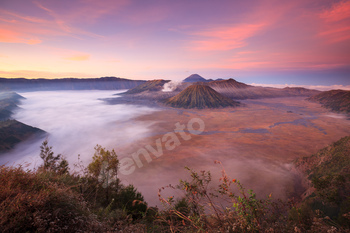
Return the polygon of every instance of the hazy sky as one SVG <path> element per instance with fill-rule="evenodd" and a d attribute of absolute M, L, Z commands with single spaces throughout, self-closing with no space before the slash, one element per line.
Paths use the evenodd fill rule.
<path fill-rule="evenodd" d="M 0 77 L 48 78 L 113 76 L 136 79 L 146 79 L 163 78 L 180 80 L 193 73 L 198 73 L 206 78 L 225 78 L 232 77 L 247 83 L 304 84 L 315 85 L 350 84 L 350 0 L 295 0 L 291 1 L 277 0 L 211 0 L 58 0 L 0 0 Z"/>

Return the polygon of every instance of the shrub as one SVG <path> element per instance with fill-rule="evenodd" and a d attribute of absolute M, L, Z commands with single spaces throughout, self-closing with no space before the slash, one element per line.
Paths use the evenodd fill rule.
<path fill-rule="evenodd" d="M 99 231 L 104 229 L 103 224 L 98 221 L 87 208 L 87 204 L 80 195 L 63 185 L 49 181 L 49 179 L 41 174 L 36 172 L 24 172 L 21 167 L 15 168 L 1 166 L 0 175 L 0 224 L 3 232 L 71 232 L 94 231 Z"/>

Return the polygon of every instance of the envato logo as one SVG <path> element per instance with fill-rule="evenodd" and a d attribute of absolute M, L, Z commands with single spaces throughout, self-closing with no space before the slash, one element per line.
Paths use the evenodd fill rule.
<path fill-rule="evenodd" d="M 103 184 L 102 185 L 103 188 L 107 188 L 108 187 L 110 183 L 115 182 L 117 181 L 117 177 L 116 174 L 113 174 L 113 171 L 108 169 L 108 163 L 107 161 L 103 161 L 99 176 L 98 177 L 98 181 Z"/>
<path fill-rule="evenodd" d="M 133 173 L 136 169 L 136 167 L 140 168 L 144 166 L 141 160 L 141 155 L 148 164 L 152 161 L 151 153 L 156 158 L 162 157 L 164 153 L 164 149 L 170 151 L 181 145 L 180 141 L 179 136 L 186 141 L 190 140 L 193 137 L 190 135 L 198 135 L 202 133 L 205 129 L 205 125 L 203 120 L 199 118 L 192 118 L 187 124 L 187 130 L 189 132 L 185 132 L 186 126 L 185 124 L 180 124 L 178 121 L 175 125 L 175 128 L 173 132 L 169 132 L 165 134 L 161 137 L 155 140 L 155 149 L 152 145 L 147 145 L 131 155 L 131 157 L 125 157 L 120 160 L 120 172 L 124 175 L 129 175 Z"/>

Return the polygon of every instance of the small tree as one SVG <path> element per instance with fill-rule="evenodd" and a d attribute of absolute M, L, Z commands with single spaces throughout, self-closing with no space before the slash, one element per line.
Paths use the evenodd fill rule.
<path fill-rule="evenodd" d="M 89 164 L 87 168 L 89 173 L 93 178 L 98 180 L 102 187 L 106 189 L 106 200 L 109 201 L 109 189 L 112 185 L 114 187 L 116 192 L 118 192 L 119 184 L 119 180 L 117 176 L 119 166 L 119 162 L 118 157 L 114 150 L 110 151 L 103 148 L 98 144 L 95 148 L 95 152 L 93 157 L 93 161 Z"/>
<path fill-rule="evenodd" d="M 119 207 L 123 209 L 127 214 L 131 215 L 133 219 L 139 219 L 143 217 L 147 210 L 147 204 L 144 200 L 144 199 L 143 195 L 139 192 L 137 190 L 133 185 L 129 185 L 127 186 L 122 188 L 119 193 L 115 208 Z"/>
<path fill-rule="evenodd" d="M 41 151 L 40 156 L 44 163 L 43 165 L 38 168 L 45 170 L 44 171 L 58 172 L 56 173 L 63 174 L 68 173 L 69 169 L 69 165 L 67 160 L 63 158 L 64 157 L 60 154 L 59 154 L 55 156 L 53 151 L 52 150 L 52 146 L 48 146 L 48 142 L 49 141 L 45 140 L 40 147 Z"/>

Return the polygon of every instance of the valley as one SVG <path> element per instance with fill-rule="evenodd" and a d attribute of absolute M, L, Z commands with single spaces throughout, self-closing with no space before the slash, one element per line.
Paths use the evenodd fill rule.
<path fill-rule="evenodd" d="M 320 92 L 301 88 L 287 88 L 281 89 L 250 86 L 232 79 L 226 80 L 207 80 L 197 75 L 191 75 L 182 83 L 176 84 L 171 91 L 163 91 L 165 85 L 171 81 L 165 80 L 147 81 L 127 91 L 100 90 L 70 91 L 66 90 L 22 93 L 26 97 L 13 116 L 15 119 L 46 131 L 48 139 L 58 153 L 62 153 L 71 164 L 76 164 L 79 155 L 85 165 L 91 161 L 94 146 L 98 144 L 116 151 L 121 162 L 121 183 L 132 184 L 145 196 L 145 200 L 152 206 L 159 205 L 157 194 L 158 188 L 171 184 L 177 184 L 180 178 L 186 178 L 185 166 L 198 171 L 203 170 L 212 171 L 214 181 L 219 177 L 221 166 L 214 165 L 214 161 L 221 161 L 229 176 L 239 180 L 248 188 L 254 189 L 259 198 L 271 194 L 276 198 L 300 197 L 304 190 L 301 184 L 301 176 L 293 167 L 293 161 L 302 157 L 309 156 L 333 142 L 350 133 L 350 122 L 347 115 L 334 113 L 314 101 L 305 100 L 309 96 Z M 39 148 L 42 138 L 35 141 L 23 141 L 13 150 L 1 156 L 1 162 L 20 163 L 29 162 L 35 167 L 39 161 Z M 191 121 L 195 123 L 196 119 L 203 123 L 203 129 L 197 134 L 191 134 L 191 130 L 187 127 L 183 133 L 189 134 L 189 138 L 182 137 L 176 125 L 188 126 Z M 123 161 L 132 161 L 133 168 L 127 172 L 123 172 Z M 193 124 L 193 132 L 199 127 L 197 123 Z M 104 83 L 106 79 L 101 79 L 99 83 Z"/>
<path fill-rule="evenodd" d="M 180 178 L 184 178 L 186 174 L 184 170 L 185 166 L 198 170 L 211 170 L 212 174 L 220 175 L 220 167 L 214 164 L 215 159 L 221 161 L 230 176 L 239 180 L 258 193 L 260 197 L 266 196 L 272 192 L 275 197 L 281 198 L 301 192 L 297 175 L 292 172 L 292 162 L 299 157 L 309 156 L 320 149 L 341 138 L 348 135 L 350 131 L 350 124 L 345 115 L 331 113 L 318 104 L 307 101 L 302 97 L 294 98 L 278 98 L 241 101 L 244 106 L 232 108 L 203 110 L 193 109 L 188 110 L 163 107 L 159 111 L 137 117 L 135 120 L 147 123 L 152 123 L 151 130 L 153 135 L 115 149 L 120 157 L 129 157 L 140 149 L 148 145 L 157 148 L 156 140 L 169 132 L 173 132 L 177 122 L 186 125 L 191 119 L 196 118 L 203 120 L 205 127 L 204 132 L 199 135 L 191 135 L 191 140 L 183 140 L 178 136 L 181 144 L 172 150 L 163 150 L 163 155 L 158 158 L 153 155 L 151 163 L 143 159 L 143 167 L 137 168 L 134 173 L 121 177 L 123 182 L 132 183 L 147 197 L 150 203 L 157 204 L 157 192 L 158 188 L 168 184 L 176 184 Z"/>

